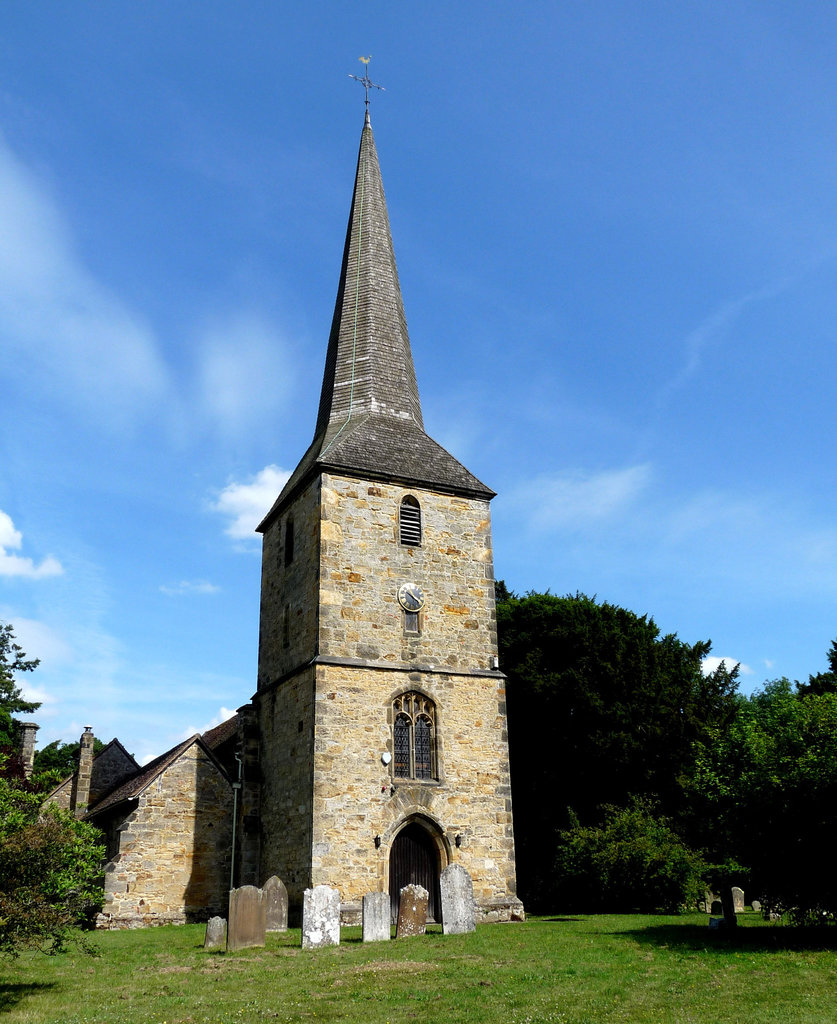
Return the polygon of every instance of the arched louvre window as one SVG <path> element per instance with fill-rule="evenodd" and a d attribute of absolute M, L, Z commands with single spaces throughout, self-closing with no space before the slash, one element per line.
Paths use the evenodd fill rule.
<path fill-rule="evenodd" d="M 393 703 L 393 774 L 397 778 L 432 779 L 436 777 L 435 724 L 435 706 L 429 698 L 417 692 L 411 692 L 399 696 Z"/>
<path fill-rule="evenodd" d="M 417 500 L 411 496 L 407 496 L 401 501 L 399 518 L 400 544 L 408 546 L 420 546 L 422 542 L 421 508 Z"/>

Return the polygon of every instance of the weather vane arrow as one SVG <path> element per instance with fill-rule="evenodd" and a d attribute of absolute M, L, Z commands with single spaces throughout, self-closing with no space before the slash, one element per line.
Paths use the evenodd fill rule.
<path fill-rule="evenodd" d="M 371 81 L 368 74 L 368 66 L 371 59 L 371 55 L 366 57 L 359 57 L 359 61 L 364 64 L 364 76 L 360 77 L 351 74 L 348 76 L 363 85 L 365 89 L 365 103 L 367 114 L 369 109 L 369 88 L 375 88 L 381 91 L 385 91 L 384 87 Z"/>

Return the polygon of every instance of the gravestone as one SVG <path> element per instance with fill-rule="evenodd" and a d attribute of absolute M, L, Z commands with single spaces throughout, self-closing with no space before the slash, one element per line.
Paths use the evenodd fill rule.
<path fill-rule="evenodd" d="M 210 917 L 207 923 L 204 948 L 208 950 L 223 949 L 226 947 L 227 930 L 227 923 L 225 918 L 218 916 Z"/>
<path fill-rule="evenodd" d="M 265 945 L 266 919 L 266 905 L 263 891 L 250 884 L 236 889 L 231 889 L 229 895 L 229 910 L 227 940 L 227 950 L 232 951 Z"/>
<path fill-rule="evenodd" d="M 288 930 L 288 901 L 287 890 L 283 882 L 276 876 L 271 876 L 264 885 L 263 889 L 266 905 L 266 932 L 283 932 Z"/>
<path fill-rule="evenodd" d="M 740 887 L 734 886 L 731 890 L 734 909 L 735 913 L 743 913 L 745 908 L 744 893 Z"/>
<path fill-rule="evenodd" d="M 472 879 L 465 868 L 458 864 L 451 864 L 441 872 L 440 881 L 443 934 L 462 934 L 475 931 L 475 914 Z"/>
<path fill-rule="evenodd" d="M 760 900 L 753 900 L 751 904 L 752 910 L 757 913 L 761 912 L 762 906 Z"/>
<path fill-rule="evenodd" d="M 718 898 L 712 901 L 710 909 L 710 914 L 714 916 L 721 915 L 723 914 L 723 908 L 722 903 Z"/>
<path fill-rule="evenodd" d="M 390 920 L 391 906 L 389 894 L 385 892 L 376 892 L 363 895 L 362 908 L 362 938 L 363 942 L 390 940 Z"/>
<path fill-rule="evenodd" d="M 429 896 L 428 891 L 418 884 L 411 884 L 401 888 L 396 934 L 396 938 L 408 937 L 425 934 Z"/>
<path fill-rule="evenodd" d="M 325 885 L 319 885 L 311 889 L 305 889 L 303 899 L 302 949 L 313 949 L 340 944 L 340 895 L 338 891 Z"/>

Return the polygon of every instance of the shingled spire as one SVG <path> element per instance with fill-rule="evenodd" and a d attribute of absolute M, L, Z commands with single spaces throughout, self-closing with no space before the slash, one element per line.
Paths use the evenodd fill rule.
<path fill-rule="evenodd" d="M 349 219 L 338 291 L 327 354 L 316 433 L 366 413 L 377 413 L 411 419 L 423 428 L 420 403 L 394 254 L 384 193 L 371 125 L 367 112 L 360 145 L 354 192 Z"/>
<path fill-rule="evenodd" d="M 261 532 L 311 475 L 324 470 L 486 498 L 495 494 L 424 432 L 420 401 L 397 271 L 382 180 L 368 111 L 361 136 L 355 183 L 327 355 L 314 440 L 260 528 Z"/>

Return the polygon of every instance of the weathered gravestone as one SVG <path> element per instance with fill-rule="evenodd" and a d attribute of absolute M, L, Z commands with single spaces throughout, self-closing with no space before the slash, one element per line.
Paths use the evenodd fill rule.
<path fill-rule="evenodd" d="M 227 951 L 235 951 L 245 948 L 265 945 L 266 919 L 266 904 L 263 891 L 250 884 L 236 889 L 231 889 L 229 895 L 229 911 L 227 939 Z"/>
<path fill-rule="evenodd" d="M 362 908 L 362 938 L 363 942 L 390 940 L 390 925 L 391 905 L 389 893 L 384 892 L 376 892 L 363 895 Z"/>
<path fill-rule="evenodd" d="M 723 908 L 721 900 L 717 899 L 712 901 L 710 909 L 710 914 L 714 916 L 721 915 L 723 914 Z"/>
<path fill-rule="evenodd" d="M 707 913 L 712 913 L 711 908 L 714 901 L 719 898 L 714 893 L 707 891 L 704 897 L 704 902 L 700 904 L 700 909 Z"/>
<path fill-rule="evenodd" d="M 744 893 L 740 887 L 734 886 L 731 890 L 734 910 L 736 914 L 739 913 L 743 913 L 745 908 Z"/>
<path fill-rule="evenodd" d="M 340 944 L 340 895 L 338 891 L 325 885 L 319 885 L 311 889 L 305 889 L 303 899 L 302 949 L 313 949 Z"/>
<path fill-rule="evenodd" d="M 276 876 L 271 876 L 264 885 L 263 889 L 266 905 L 266 932 L 283 932 L 288 930 L 288 901 L 287 890 L 283 882 Z"/>
<path fill-rule="evenodd" d="M 428 891 L 418 884 L 410 884 L 400 889 L 400 895 L 396 934 L 396 938 L 408 937 L 425 934 L 429 896 Z"/>
<path fill-rule="evenodd" d="M 224 949 L 226 945 L 227 931 L 227 923 L 225 918 L 218 916 L 210 917 L 207 923 L 204 948 L 208 950 L 220 949 Z"/>
<path fill-rule="evenodd" d="M 760 900 L 753 900 L 751 904 L 752 910 L 757 913 L 761 912 L 762 906 Z"/>
<path fill-rule="evenodd" d="M 475 931 L 475 914 L 472 879 L 466 869 L 458 864 L 451 864 L 441 872 L 440 881 L 443 934 L 461 934 Z"/>

